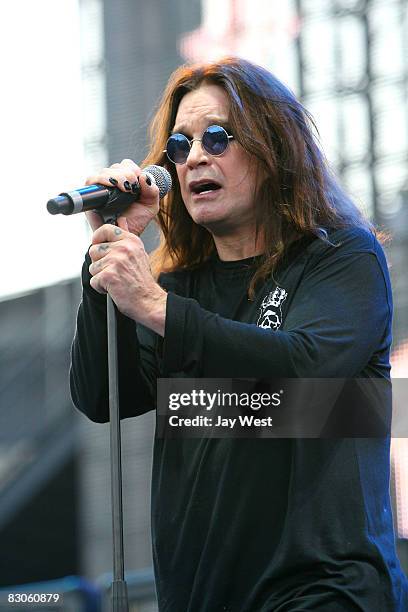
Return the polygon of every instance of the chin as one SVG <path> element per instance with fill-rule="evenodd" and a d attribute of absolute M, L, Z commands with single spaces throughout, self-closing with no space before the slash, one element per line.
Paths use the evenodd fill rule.
<path fill-rule="evenodd" d="M 232 228 L 225 219 L 208 215 L 207 216 L 203 216 L 196 220 L 194 220 L 196 224 L 203 227 L 212 234 L 216 234 L 218 235 L 226 233 Z"/>
<path fill-rule="evenodd" d="M 196 209 L 192 211 L 193 214 L 189 213 L 195 223 L 199 225 L 203 225 L 216 223 L 222 223 L 224 219 L 224 213 L 219 211 L 218 212 L 213 209 L 199 210 Z"/>

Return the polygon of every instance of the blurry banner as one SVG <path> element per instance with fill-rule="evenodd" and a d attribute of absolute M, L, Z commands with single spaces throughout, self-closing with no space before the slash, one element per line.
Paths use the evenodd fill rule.
<path fill-rule="evenodd" d="M 392 482 L 392 487 L 394 506 L 394 517 L 396 534 L 398 538 L 408 539 L 408 443 L 407 420 L 408 394 L 406 390 L 408 386 L 408 342 L 406 339 L 395 346 L 391 358 L 393 379 L 394 397 L 393 438 L 391 448 Z"/>
<path fill-rule="evenodd" d="M 391 355 L 392 375 L 394 379 L 403 378 L 408 378 L 408 340 L 404 339 L 401 343 L 395 344 Z"/>
<path fill-rule="evenodd" d="M 201 0 L 202 22 L 198 28 L 182 36 L 179 43 L 180 55 L 188 62 L 212 61 L 224 55 L 239 55 L 271 69 L 284 80 L 295 86 L 293 43 L 299 32 L 301 21 L 296 11 L 295 2 L 282 3 L 278 0 L 223 0 Z"/>
<path fill-rule="evenodd" d="M 408 539 L 408 442 L 406 439 L 398 438 L 392 440 L 392 469 L 393 491 L 395 510 L 394 516 L 396 532 L 396 535 L 400 538 Z"/>
<path fill-rule="evenodd" d="M 246 379 L 158 379 L 157 436 L 163 438 L 334 438 L 357 437 L 361 438 L 384 437 L 390 434 L 392 408 L 391 383 L 383 379 L 356 378 L 352 379 L 278 379 L 269 381 Z M 398 418 L 399 430 L 404 434 L 403 420 Z M 404 402 L 404 384 L 398 390 Z"/>
<path fill-rule="evenodd" d="M 408 420 L 407 416 L 408 402 L 408 378 L 392 378 L 393 398 L 392 432 L 392 438 L 408 438 Z"/>

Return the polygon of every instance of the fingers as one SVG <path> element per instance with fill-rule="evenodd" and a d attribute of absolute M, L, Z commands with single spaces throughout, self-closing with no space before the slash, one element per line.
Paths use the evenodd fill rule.
<path fill-rule="evenodd" d="M 118 217 L 118 223 L 119 227 L 109 224 L 103 225 L 94 232 L 92 239 L 92 244 L 89 250 L 89 254 L 92 262 L 98 261 L 110 253 L 112 249 L 118 241 L 131 240 L 133 244 L 139 240 L 136 236 L 128 232 L 128 225 L 125 217 Z M 123 245 L 125 249 L 128 242 L 124 242 Z"/>
<path fill-rule="evenodd" d="M 140 185 L 142 192 L 144 201 L 147 205 L 152 204 L 157 200 L 159 194 L 159 190 L 156 184 L 152 182 L 150 177 L 148 173 L 147 174 L 141 173 L 139 180 Z"/>
<path fill-rule="evenodd" d="M 111 248 L 110 244 L 108 243 L 103 243 L 96 245 L 92 245 L 89 249 L 89 255 L 93 263 L 94 263 L 100 260 L 108 254 Z"/>
<path fill-rule="evenodd" d="M 126 216 L 128 226 L 119 223 L 119 228 L 136 236 L 140 236 L 149 223 L 159 213 L 159 189 L 149 173 L 144 174 L 139 166 L 129 159 L 125 159 L 119 163 L 113 164 L 109 167 L 102 170 L 96 175 L 88 177 L 85 184 L 89 185 L 97 183 L 110 187 L 115 186 L 123 191 L 134 195 L 134 202 L 130 203 L 128 208 L 121 213 Z M 121 239 L 112 235 L 112 230 L 102 230 L 103 225 L 98 215 L 92 211 L 87 213 L 87 218 L 94 232 L 93 244 Z"/>
<path fill-rule="evenodd" d="M 130 159 L 124 159 L 118 164 L 113 164 L 107 168 L 103 168 L 99 173 L 88 177 L 85 182 L 86 185 L 92 185 L 96 184 L 116 187 L 122 191 L 129 193 L 140 193 L 141 189 L 142 196 L 138 198 L 144 206 L 156 206 L 158 201 L 159 189 L 151 179 L 148 173 L 144 174 L 139 166 L 135 162 Z M 92 229 L 96 229 L 99 226 L 93 218 L 91 224 Z"/>
<path fill-rule="evenodd" d="M 103 169 L 97 174 L 87 177 L 85 185 L 98 184 L 102 184 L 110 187 L 114 186 L 125 192 L 132 192 L 137 193 L 140 187 L 142 194 L 141 203 L 148 206 L 154 205 L 157 201 L 159 193 L 159 189 L 151 179 L 151 175 L 143 173 L 140 167 L 136 163 L 129 159 L 124 159 L 122 162 L 113 164 L 108 167 Z M 94 229 L 97 224 L 91 225 Z"/>
<path fill-rule="evenodd" d="M 100 293 L 106 293 L 112 284 L 119 284 L 123 283 L 132 270 L 139 265 L 137 262 L 143 261 L 146 256 L 143 243 L 140 238 L 126 231 L 127 221 L 122 217 L 118 220 L 122 227 L 116 227 L 108 224 L 103 226 L 96 231 L 94 235 L 95 239 L 89 250 L 89 254 L 92 262 L 89 267 L 89 271 L 92 277 L 90 283 L 93 288 Z"/>
<path fill-rule="evenodd" d="M 121 240 L 125 237 L 124 231 L 126 231 L 121 228 L 110 224 L 104 224 L 99 228 L 95 231 L 92 237 L 92 245 L 96 245 L 107 242 L 107 243 L 116 241 Z"/>
<path fill-rule="evenodd" d="M 140 167 L 136 163 L 129 159 L 124 159 L 122 162 L 113 164 L 108 167 L 103 169 L 97 174 L 89 176 L 86 180 L 86 185 L 97 184 L 102 184 L 111 187 L 116 186 L 123 191 L 131 191 L 131 185 L 137 181 L 142 171 Z"/>

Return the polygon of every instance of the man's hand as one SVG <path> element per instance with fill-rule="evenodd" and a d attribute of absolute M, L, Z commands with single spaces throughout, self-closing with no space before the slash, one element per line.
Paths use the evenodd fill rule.
<path fill-rule="evenodd" d="M 122 214 L 127 219 L 128 225 L 128 231 L 138 236 L 140 235 L 149 223 L 157 214 L 159 210 L 159 190 L 157 186 L 153 184 L 149 184 L 149 180 L 142 174 L 142 169 L 130 159 L 125 159 L 120 163 L 116 163 L 102 170 L 96 175 L 88 177 L 85 185 L 100 184 L 110 187 L 116 186 L 120 190 L 132 194 L 132 185 L 139 181 L 141 190 L 139 200 L 128 207 Z M 89 210 L 86 214 L 88 221 L 93 231 L 102 226 L 103 222 L 98 214 Z"/>
<path fill-rule="evenodd" d="M 149 259 L 141 239 L 128 231 L 128 225 L 125 217 L 119 217 L 117 226 L 106 224 L 98 228 L 94 233 L 89 253 L 92 261 L 89 270 L 92 277 L 90 283 L 93 288 L 100 293 L 109 293 L 120 312 L 151 329 L 160 335 L 164 337 L 167 294 L 155 281 L 151 273 Z"/>

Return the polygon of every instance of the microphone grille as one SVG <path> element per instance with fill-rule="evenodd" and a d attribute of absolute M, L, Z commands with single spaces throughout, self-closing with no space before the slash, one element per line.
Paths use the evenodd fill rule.
<path fill-rule="evenodd" d="M 172 187 L 172 179 L 170 174 L 166 168 L 160 166 L 154 165 L 149 165 L 143 169 L 143 173 L 148 173 L 152 175 L 159 190 L 159 196 L 161 200 L 171 189 Z"/>

